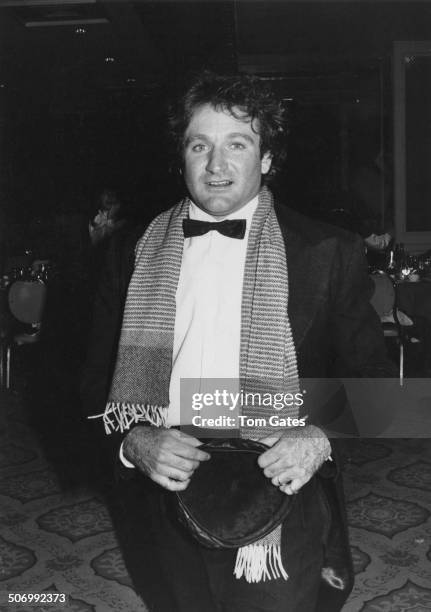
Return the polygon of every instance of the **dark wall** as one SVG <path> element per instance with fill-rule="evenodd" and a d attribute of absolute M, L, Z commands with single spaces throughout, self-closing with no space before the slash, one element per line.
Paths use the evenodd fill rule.
<path fill-rule="evenodd" d="M 120 189 L 133 214 L 144 220 L 172 202 L 178 194 L 178 180 L 171 174 L 163 132 L 165 103 L 187 70 L 206 67 L 233 72 L 249 54 L 259 58 L 256 66 L 262 75 L 274 75 L 274 56 L 283 55 L 284 73 L 277 75 L 286 79 L 280 94 L 293 97 L 290 160 L 281 188 L 298 198 L 321 200 L 347 188 L 351 164 L 362 148 L 370 153 L 380 144 L 382 122 L 388 158 L 391 153 L 391 56 L 393 39 L 427 39 L 431 24 L 430 3 L 391 2 L 138 2 L 133 6 L 161 67 L 158 73 L 135 72 L 136 82 L 126 84 L 127 64 L 103 65 L 104 46 L 97 39 L 95 46 L 70 37 L 70 31 L 49 27 L 42 46 L 37 44 L 37 33 L 15 24 L 19 44 L 10 44 L 1 58 L 10 64 L 11 87 L 0 88 L 0 194 L 3 223 L 24 224 L 24 234 L 67 212 L 90 216 L 98 192 L 105 187 Z M 127 41 L 127 28 L 121 40 L 117 40 L 117 51 L 140 44 L 139 39 Z M 17 243 L 29 241 L 17 231 L 12 234 Z M 382 95 L 379 71 L 383 65 L 384 91 Z M 113 2 L 111 7 L 133 5 Z M 118 24 L 112 23 L 112 37 Z"/>

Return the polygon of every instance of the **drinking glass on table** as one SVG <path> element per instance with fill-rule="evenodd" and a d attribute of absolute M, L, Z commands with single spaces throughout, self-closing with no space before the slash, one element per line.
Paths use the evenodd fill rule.
<path fill-rule="evenodd" d="M 400 271 L 402 280 L 406 280 L 413 271 L 413 266 L 412 257 L 410 256 L 406 256 L 401 264 Z"/>

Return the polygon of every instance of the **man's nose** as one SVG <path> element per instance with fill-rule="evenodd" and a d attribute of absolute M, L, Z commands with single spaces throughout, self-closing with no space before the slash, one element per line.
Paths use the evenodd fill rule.
<path fill-rule="evenodd" d="M 224 153 L 221 149 L 215 147 L 210 150 L 208 155 L 206 169 L 209 173 L 215 174 L 221 172 L 225 169 L 226 165 L 226 161 Z"/>

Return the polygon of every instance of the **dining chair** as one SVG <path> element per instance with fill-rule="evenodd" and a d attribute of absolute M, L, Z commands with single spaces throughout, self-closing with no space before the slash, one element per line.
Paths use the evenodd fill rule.
<path fill-rule="evenodd" d="M 413 323 L 404 315 L 403 317 L 404 325 L 400 322 L 400 314 L 397 307 L 397 299 L 396 286 L 388 274 L 382 271 L 377 271 L 369 275 L 374 284 L 374 292 L 370 300 L 381 321 L 383 331 L 385 338 L 395 338 L 399 346 L 399 372 L 400 384 L 403 385 L 404 373 L 404 364 L 405 346 L 408 340 L 407 332 L 406 328 Z"/>
<path fill-rule="evenodd" d="M 30 330 L 11 334 L 7 341 L 6 356 L 6 368 L 5 385 L 8 390 L 11 385 L 11 366 L 13 349 L 20 346 L 34 344 L 39 341 L 44 308 L 46 300 L 47 290 L 46 285 L 40 281 L 21 281 L 17 280 L 10 287 L 8 297 L 8 302 L 10 311 L 14 318 L 19 322 L 29 326 Z"/>

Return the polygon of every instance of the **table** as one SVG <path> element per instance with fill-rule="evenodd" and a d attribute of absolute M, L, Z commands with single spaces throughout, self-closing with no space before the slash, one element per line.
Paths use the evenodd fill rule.
<path fill-rule="evenodd" d="M 423 281 L 418 282 L 398 281 L 396 285 L 398 308 L 411 317 L 419 316 L 424 318 L 431 322 L 431 281 Z"/>

